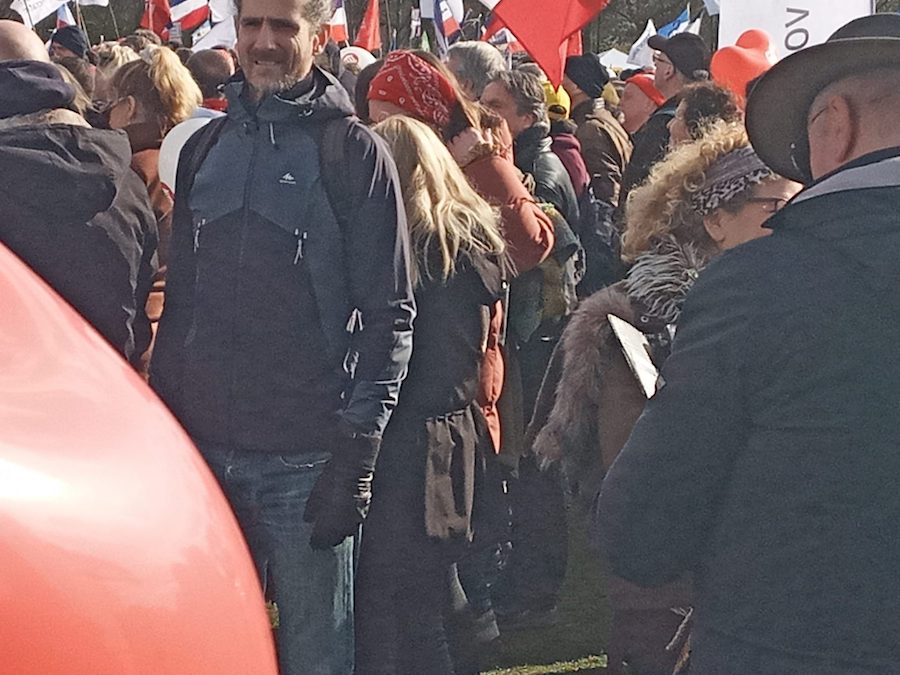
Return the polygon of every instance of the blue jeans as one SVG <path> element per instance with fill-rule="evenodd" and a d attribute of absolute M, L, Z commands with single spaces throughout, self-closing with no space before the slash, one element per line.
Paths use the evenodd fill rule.
<path fill-rule="evenodd" d="M 351 537 L 328 551 L 315 551 L 308 545 L 312 527 L 302 517 L 306 501 L 330 454 L 326 452 L 280 454 L 229 449 L 225 447 L 205 445 L 200 450 L 229 500 L 246 538 L 266 595 L 277 604 L 279 615 L 279 628 L 275 631 L 281 675 L 350 675 L 353 671 L 353 566 L 354 542 Z"/>

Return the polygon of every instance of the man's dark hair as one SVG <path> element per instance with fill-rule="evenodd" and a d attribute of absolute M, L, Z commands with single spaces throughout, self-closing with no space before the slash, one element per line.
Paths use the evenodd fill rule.
<path fill-rule="evenodd" d="M 357 116 L 366 124 L 371 124 L 370 112 L 368 102 L 368 93 L 371 82 L 384 65 L 384 59 L 379 59 L 365 67 L 358 73 L 354 95 L 355 107 Z"/>
<path fill-rule="evenodd" d="M 742 118 L 742 112 L 736 97 L 730 90 L 710 81 L 688 84 L 683 90 L 681 96 L 681 102 L 684 106 L 684 121 L 692 138 L 699 138 L 706 126 L 717 120 L 723 120 L 727 122 L 740 122 Z"/>
<path fill-rule="evenodd" d="M 230 57 L 227 53 L 220 50 L 209 49 L 195 52 L 187 59 L 186 66 L 197 83 L 204 99 L 217 98 L 221 96 L 220 88 L 229 80 L 232 74 L 232 65 L 229 61 Z"/>
<path fill-rule="evenodd" d="M 538 123 L 548 123 L 546 100 L 543 86 L 540 79 L 531 73 L 518 70 L 514 70 L 501 72 L 493 81 L 501 84 L 507 91 L 515 103 L 518 114 L 522 115 L 533 114 Z"/>
<path fill-rule="evenodd" d="M 306 20 L 315 28 L 327 22 L 331 17 L 333 13 L 333 0 L 306 0 L 302 9 L 302 16 Z M 238 16 L 241 14 L 242 6 L 242 0 L 233 0 Z"/>

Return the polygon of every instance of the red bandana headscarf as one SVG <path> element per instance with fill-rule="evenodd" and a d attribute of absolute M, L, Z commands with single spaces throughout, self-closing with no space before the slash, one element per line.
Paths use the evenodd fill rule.
<path fill-rule="evenodd" d="M 397 105 L 414 117 L 442 129 L 449 123 L 451 110 L 458 101 L 452 85 L 443 75 L 424 60 L 409 51 L 400 50 L 390 53 L 381 69 L 371 82 L 368 94 L 368 99 L 388 102 Z"/>

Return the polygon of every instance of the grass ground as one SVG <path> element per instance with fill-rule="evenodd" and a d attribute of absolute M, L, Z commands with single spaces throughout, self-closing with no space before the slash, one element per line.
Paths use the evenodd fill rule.
<path fill-rule="evenodd" d="M 586 528 L 583 520 L 573 518 L 570 528 L 569 567 L 559 608 L 559 621 L 555 626 L 507 632 L 501 636 L 488 675 L 547 675 L 555 673 L 605 673 L 604 647 L 609 634 L 609 614 L 605 599 L 605 590 L 596 554 L 589 550 L 585 537 Z"/>

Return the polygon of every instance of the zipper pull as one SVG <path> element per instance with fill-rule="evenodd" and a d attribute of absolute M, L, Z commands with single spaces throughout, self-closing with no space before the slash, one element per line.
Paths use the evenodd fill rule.
<path fill-rule="evenodd" d="M 304 243 L 307 238 L 308 234 L 307 232 L 300 233 L 299 229 L 295 229 L 294 235 L 297 240 L 297 245 L 295 255 L 293 262 L 294 265 L 298 264 L 299 260 L 303 259 L 303 251 Z"/>
<path fill-rule="evenodd" d="M 199 246 L 200 235 L 201 229 L 206 223 L 206 218 L 199 220 L 194 231 L 193 244 L 193 251 L 195 254 L 198 250 Z"/>

